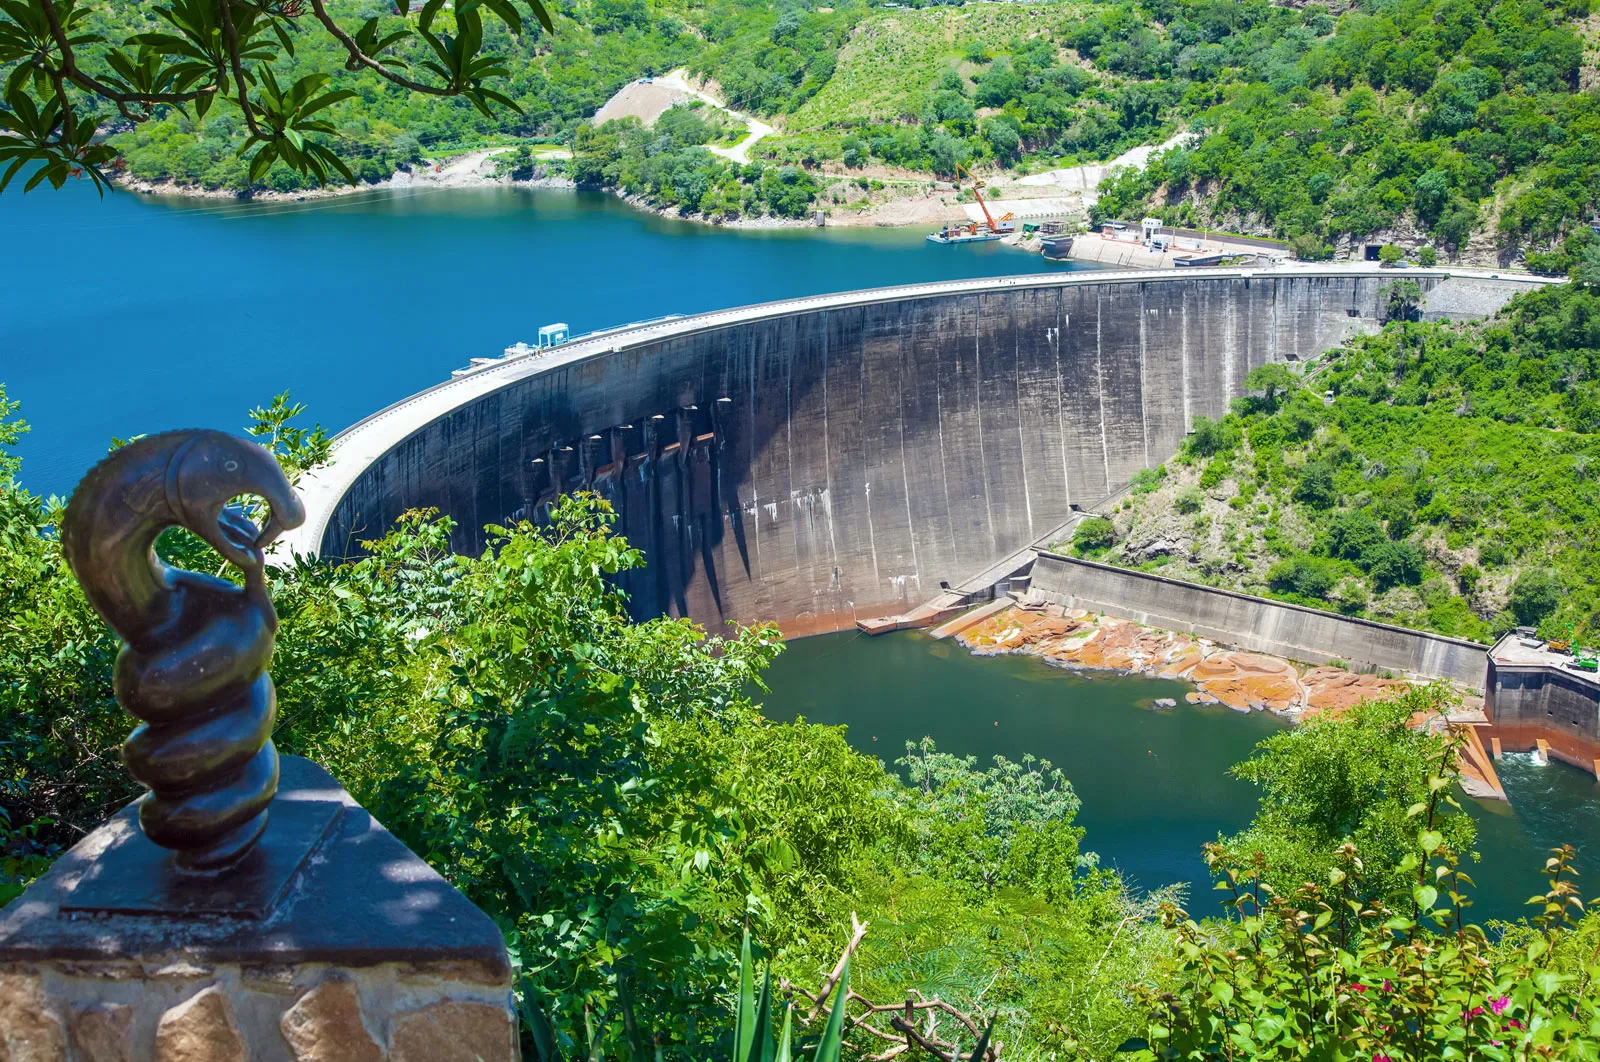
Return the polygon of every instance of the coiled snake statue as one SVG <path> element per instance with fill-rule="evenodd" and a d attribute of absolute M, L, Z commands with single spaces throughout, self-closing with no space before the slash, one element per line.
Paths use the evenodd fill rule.
<path fill-rule="evenodd" d="M 266 586 L 264 549 L 282 532 L 304 521 L 303 507 L 273 455 L 253 442 L 211 430 L 185 430 L 146 437 L 116 450 L 87 473 L 68 502 L 61 529 L 65 557 L 95 610 L 124 641 L 115 666 L 115 695 L 126 710 L 143 721 L 127 738 L 121 754 L 131 775 L 150 789 L 139 805 L 139 821 L 147 838 L 176 852 L 180 868 L 210 873 L 231 865 L 247 852 L 263 832 L 278 779 L 278 756 L 271 739 L 277 701 L 267 672 L 278 622 Z M 174 525 L 196 534 L 243 574 L 243 584 L 165 564 L 154 552 L 157 536 Z M 243 495 L 257 495 L 270 506 L 270 520 L 260 529 L 233 500 Z"/>

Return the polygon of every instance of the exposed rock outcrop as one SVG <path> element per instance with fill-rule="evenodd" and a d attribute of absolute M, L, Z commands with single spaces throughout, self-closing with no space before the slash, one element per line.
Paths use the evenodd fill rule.
<path fill-rule="evenodd" d="M 1191 681 L 1197 688 L 1185 698 L 1192 704 L 1220 703 L 1239 711 L 1266 710 L 1293 715 L 1330 711 L 1337 712 L 1405 685 L 1404 681 L 1354 673 L 1338 667 L 1311 667 L 1302 671 L 1288 661 L 1274 657 L 1225 649 L 1207 640 L 1183 634 L 1051 605 L 1042 611 L 1011 609 L 991 617 L 960 634 L 957 639 L 978 655 L 1018 652 L 1041 656 L 1053 664 L 1075 669 L 1100 669 L 1149 674 L 1160 678 Z"/>

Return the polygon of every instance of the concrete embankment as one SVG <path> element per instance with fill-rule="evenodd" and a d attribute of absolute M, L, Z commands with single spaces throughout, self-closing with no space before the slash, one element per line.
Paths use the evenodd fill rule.
<path fill-rule="evenodd" d="M 1538 750 L 1548 758 L 1558 759 L 1600 776 L 1600 676 L 1574 668 L 1572 654 L 1555 652 L 1545 643 L 1521 630 L 1505 634 L 1489 654 L 1489 681 L 1485 709 L 1493 725 L 1485 733 L 1497 752 Z"/>
<path fill-rule="evenodd" d="M 1446 679 L 1482 692 L 1488 671 L 1485 645 L 1166 578 L 1051 553 L 1042 553 L 1034 566 L 1030 593 L 1039 599 L 1190 634 L 1249 651 L 1314 663 L 1339 661 L 1359 671 L 1386 671 L 1405 676 Z"/>
<path fill-rule="evenodd" d="M 1205 258 L 1218 255 L 1233 256 L 1260 256 L 1262 266 L 1268 265 L 1271 259 L 1287 258 L 1286 248 L 1266 242 L 1210 234 L 1178 237 L 1164 250 L 1148 248 L 1131 235 L 1122 239 L 1110 238 L 1091 232 L 1074 235 L 1071 239 L 1070 258 L 1118 268 L 1157 269 L 1178 268 L 1179 260 L 1186 258 Z"/>

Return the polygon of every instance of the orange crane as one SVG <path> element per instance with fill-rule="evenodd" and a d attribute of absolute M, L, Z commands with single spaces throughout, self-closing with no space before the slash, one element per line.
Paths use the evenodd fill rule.
<path fill-rule="evenodd" d="M 990 213 L 980 191 L 983 184 L 968 170 L 961 163 L 955 163 L 955 167 L 958 174 L 958 188 L 959 186 L 959 175 L 964 174 L 971 179 L 975 198 L 983 213 L 990 231 L 997 233 L 1005 232 L 1015 227 L 1009 225 L 1003 229 L 1001 225 L 1013 221 L 1013 214 L 1009 212 L 997 221 Z"/>

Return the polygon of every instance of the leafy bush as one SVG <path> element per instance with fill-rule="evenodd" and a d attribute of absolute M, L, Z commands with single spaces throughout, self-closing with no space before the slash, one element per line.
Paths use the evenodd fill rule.
<path fill-rule="evenodd" d="M 1421 289 L 1416 281 L 1408 279 L 1387 284 L 1379 291 L 1385 321 L 1408 321 L 1414 318 L 1421 301 Z"/>
<path fill-rule="evenodd" d="M 1101 551 L 1111 546 L 1115 540 L 1115 531 L 1111 520 L 1103 517 L 1092 517 L 1080 521 L 1073 532 L 1073 547 L 1079 554 L 1087 554 Z"/>
<path fill-rule="evenodd" d="M 1158 489 L 1166 476 L 1166 471 L 1164 466 L 1151 469 L 1147 468 L 1141 469 L 1134 473 L 1130 480 L 1130 489 L 1133 494 L 1146 494 L 1151 493 Z"/>
<path fill-rule="evenodd" d="M 1197 486 L 1189 486 L 1178 492 L 1174 500 L 1174 507 L 1180 514 L 1189 515 L 1199 511 L 1203 503 L 1203 495 Z"/>
<path fill-rule="evenodd" d="M 1222 422 L 1201 416 L 1195 418 L 1192 430 L 1185 444 L 1189 452 L 1198 456 L 1211 457 L 1231 449 L 1237 443 L 1237 436 Z"/>
<path fill-rule="evenodd" d="M 1301 555 L 1284 559 L 1274 564 L 1267 574 L 1268 583 L 1275 589 L 1309 598 L 1326 599 L 1339 580 L 1340 573 L 1337 567 L 1320 558 Z"/>
<path fill-rule="evenodd" d="M 1384 541 L 1363 554 L 1363 565 L 1379 591 L 1398 585 L 1416 585 L 1420 583 L 1426 566 L 1426 559 L 1419 547 L 1408 541 Z"/>
<path fill-rule="evenodd" d="M 1309 461 L 1301 470 L 1293 494 L 1294 500 L 1302 502 L 1316 509 L 1325 509 L 1334 505 L 1338 498 L 1332 470 L 1326 463 L 1319 461 Z"/>
<path fill-rule="evenodd" d="M 1295 1060 L 1334 1057 L 1418 1060 L 1587 1057 L 1595 1048 L 1600 1006 L 1591 992 L 1596 928 L 1592 919 L 1576 920 L 1582 908 L 1571 873 L 1572 848 L 1557 849 L 1545 868 L 1548 884 L 1532 926 L 1514 932 L 1497 948 L 1481 926 L 1466 921 L 1472 879 L 1460 869 L 1461 852 L 1435 830 L 1413 819 L 1414 839 L 1400 862 L 1412 884 L 1409 895 L 1388 901 L 1364 901 L 1374 868 L 1386 865 L 1356 843 L 1340 844 L 1326 873 L 1279 891 L 1266 889 L 1260 863 L 1229 845 L 1208 846 L 1207 861 L 1220 876 L 1230 917 L 1223 923 L 1197 923 L 1173 907 L 1166 913 L 1184 959 L 1178 988 L 1170 993 L 1141 992 L 1151 1011 L 1146 1046 L 1132 1053 L 1133 1059 L 1224 1058 Z"/>
<path fill-rule="evenodd" d="M 1386 541 L 1385 530 L 1368 509 L 1340 511 L 1333 518 L 1326 534 L 1326 548 L 1330 555 L 1355 561 L 1364 568 L 1370 568 L 1371 562 L 1369 558 L 1372 552 Z"/>
<path fill-rule="evenodd" d="M 1430 825 L 1459 852 L 1468 851 L 1476 835 L 1472 818 L 1457 807 L 1449 795 L 1430 788 L 1430 776 L 1454 778 L 1457 739 L 1411 726 L 1413 715 L 1440 721 L 1456 698 L 1443 686 L 1413 687 L 1394 697 L 1359 704 L 1341 717 L 1321 715 L 1260 742 L 1251 758 L 1233 768 L 1231 774 L 1255 784 L 1261 792 L 1261 806 L 1249 829 L 1223 842 L 1232 850 L 1263 853 L 1261 873 L 1277 894 L 1288 895 L 1304 881 L 1324 881 L 1338 862 L 1339 846 L 1351 842 L 1365 852 L 1371 869 L 1359 895 L 1363 903 L 1394 903 L 1409 897 L 1415 874 L 1402 866 L 1414 840 L 1413 809 L 1420 803 L 1430 808 Z"/>
<path fill-rule="evenodd" d="M 1291 250 L 1296 258 L 1305 261 L 1321 261 L 1332 260 L 1336 249 L 1315 234 L 1301 234 L 1290 241 Z"/>
<path fill-rule="evenodd" d="M 1246 397 L 1245 402 L 1248 408 L 1267 413 L 1274 413 L 1300 384 L 1300 376 L 1285 364 L 1273 362 L 1255 368 L 1247 374 L 1245 382 Z"/>
<path fill-rule="evenodd" d="M 1535 568 L 1524 572 L 1515 579 L 1511 587 L 1509 605 L 1519 624 L 1537 625 L 1557 609 L 1562 597 L 1562 588 L 1559 580 L 1553 572 L 1544 568 Z"/>

